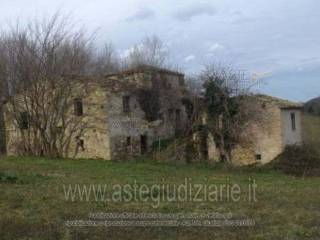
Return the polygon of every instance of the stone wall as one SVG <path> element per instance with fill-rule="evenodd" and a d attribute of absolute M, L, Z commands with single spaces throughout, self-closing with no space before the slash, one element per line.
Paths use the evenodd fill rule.
<path fill-rule="evenodd" d="M 296 142 L 301 143 L 302 132 L 301 131 L 301 109 L 289 110 L 283 109 L 277 102 L 271 101 L 265 101 L 257 99 L 255 101 L 257 105 L 254 110 L 256 115 L 259 115 L 259 120 L 250 122 L 247 128 L 243 132 L 241 138 L 244 140 L 234 148 L 231 154 L 232 156 L 232 163 L 235 165 L 246 165 L 258 163 L 259 164 L 265 164 L 275 159 L 278 155 L 282 153 L 285 146 Z M 216 161 L 220 158 L 220 154 L 211 137 L 208 141 L 208 146 L 209 160 Z M 290 115 L 293 111 L 296 115 L 296 131 L 292 132 L 291 129 L 291 124 Z"/>
<path fill-rule="evenodd" d="M 145 137 L 147 142 L 148 150 L 151 149 L 152 143 L 161 139 L 169 139 L 175 137 L 178 132 L 185 126 L 187 119 L 185 108 L 182 104 L 183 91 L 184 89 L 183 76 L 175 74 L 153 71 L 147 71 L 143 73 L 136 73 L 113 75 L 111 79 L 121 82 L 131 83 L 136 86 L 132 89 L 118 92 L 120 93 L 109 92 L 108 124 L 110 132 L 112 159 L 121 159 L 139 155 L 141 154 L 141 138 Z M 138 89 L 146 91 L 151 91 L 158 94 L 158 103 L 150 102 L 140 102 L 137 91 Z M 148 120 L 142 105 L 146 104 L 152 106 L 159 108 L 153 112 L 154 116 L 152 121 Z M 130 112 L 124 113 L 122 100 L 126 95 L 130 100 Z M 157 101 L 157 99 L 152 99 L 153 101 Z M 128 142 L 130 137 L 130 145 Z"/>
<path fill-rule="evenodd" d="M 75 116 L 74 111 L 74 106 L 71 104 L 68 112 L 66 121 L 79 121 L 85 126 L 84 130 L 81 134 L 79 129 L 66 129 L 66 136 L 71 136 L 69 147 L 66 148 L 66 152 L 64 153 L 64 157 L 81 158 L 93 158 L 110 159 L 109 134 L 108 135 L 106 112 L 106 93 L 102 88 L 95 84 L 91 85 L 77 84 L 74 87 L 73 93 L 70 97 L 70 103 L 76 98 L 81 98 L 83 103 L 83 116 Z M 23 139 L 27 139 L 23 141 L 33 141 L 32 133 L 34 129 L 30 125 L 28 130 L 23 130 L 20 129 L 11 109 L 9 102 L 6 106 L 5 116 L 6 128 L 6 135 L 7 155 L 20 155 L 22 152 L 22 145 Z M 83 141 L 83 149 L 79 145 L 79 141 Z M 70 134 L 72 130 L 75 134 Z"/>
<path fill-rule="evenodd" d="M 6 135 L 4 122 L 3 113 L 2 104 L 0 101 L 0 155 L 4 155 L 6 152 Z"/>
<path fill-rule="evenodd" d="M 232 153 L 233 159 L 233 163 L 236 165 L 245 165 L 249 164 L 258 163 L 264 164 L 269 162 L 276 158 L 283 150 L 282 137 L 282 129 L 281 114 L 281 110 L 277 104 L 273 103 L 266 103 L 262 101 L 257 101 L 258 106 L 256 114 L 260 114 L 261 121 L 251 123 L 247 129 L 243 134 L 245 139 L 249 140 L 244 143 L 239 145 L 235 149 Z"/>
<path fill-rule="evenodd" d="M 301 109 L 289 109 L 291 108 L 285 109 L 285 108 L 281 110 L 282 124 L 282 131 L 283 141 L 284 145 L 301 144 L 302 142 L 302 122 L 301 124 L 302 118 L 302 113 Z M 294 118 L 294 120 L 290 119 L 292 114 L 293 114 Z M 293 124 L 296 126 L 292 126 L 292 121 L 296 122 Z"/>
<path fill-rule="evenodd" d="M 21 145 L 21 139 L 22 137 L 20 132 L 15 121 L 14 117 L 11 113 L 11 111 L 8 111 L 8 104 L 7 104 L 3 106 L 3 111 L 5 127 L 6 145 L 6 154 L 9 156 L 15 156 L 21 154 L 19 150 Z"/>
<path fill-rule="evenodd" d="M 83 112 L 85 116 L 82 121 L 88 122 L 88 127 L 80 138 L 84 143 L 84 150 L 80 148 L 77 143 L 77 139 L 73 139 L 69 152 L 69 156 L 75 158 L 84 158 L 101 159 L 110 160 L 111 158 L 110 138 L 107 120 L 108 112 L 108 104 L 106 91 L 98 85 L 90 85 L 92 86 L 87 86 L 87 90 L 81 94 L 76 94 L 71 97 L 74 98 L 82 98 L 83 104 Z"/>
<path fill-rule="evenodd" d="M 71 139 L 64 157 L 80 158 L 84 158 L 107 159 L 105 160 L 131 158 L 151 149 L 152 142 L 162 139 L 173 138 L 185 126 L 187 119 L 185 109 L 181 102 L 184 92 L 183 75 L 161 71 L 148 71 L 144 72 L 133 72 L 129 74 L 119 74 L 110 76 L 104 79 L 79 79 L 75 85 L 73 93 L 70 97 L 70 102 L 77 98 L 82 100 L 83 108 L 83 116 L 76 117 L 72 105 L 67 115 L 71 120 L 80 122 L 86 124 L 84 131 L 79 135 L 75 134 Z M 19 147 L 24 135 L 30 135 L 27 133 L 32 131 L 32 126 L 27 130 L 21 131 L 11 112 L 6 110 L 7 134 L 7 150 L 9 155 L 15 155 L 20 154 Z M 136 89 L 156 90 L 159 94 L 159 109 L 155 111 L 156 115 L 153 121 L 148 120 L 141 104 L 136 94 Z M 123 101 L 124 97 L 129 97 L 129 112 L 124 111 L 124 105 Z M 144 104 L 152 104 L 148 102 Z"/>
<path fill-rule="evenodd" d="M 108 114 L 107 115 L 108 131 L 110 139 L 111 158 L 117 160 L 131 158 L 141 154 L 141 136 L 145 135 L 149 137 L 149 142 L 147 142 L 147 147 L 151 147 L 153 132 L 148 125 L 148 123 L 145 119 L 145 114 L 142 110 L 136 98 L 127 91 L 117 93 L 111 92 L 108 93 L 107 110 Z M 129 111 L 124 112 L 123 105 L 123 97 L 129 97 Z"/>

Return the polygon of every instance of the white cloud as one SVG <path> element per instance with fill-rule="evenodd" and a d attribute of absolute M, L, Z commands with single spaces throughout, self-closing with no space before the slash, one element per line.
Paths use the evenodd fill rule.
<path fill-rule="evenodd" d="M 126 49 L 120 53 L 120 57 L 122 58 L 126 58 L 130 56 L 130 54 L 132 54 L 133 53 L 135 49 L 141 50 L 143 47 L 143 46 L 140 42 L 140 44 L 133 46 L 127 49 Z"/>
<path fill-rule="evenodd" d="M 186 62 L 189 62 L 195 60 L 196 57 L 193 55 L 188 55 L 188 56 L 184 58 L 185 63 Z"/>
<path fill-rule="evenodd" d="M 127 58 L 133 50 L 133 48 L 129 48 L 125 50 L 120 53 L 120 57 L 123 58 Z"/>
<path fill-rule="evenodd" d="M 214 52 L 219 50 L 223 50 L 224 48 L 224 46 L 218 43 L 214 43 L 209 47 L 209 51 L 212 52 Z"/>

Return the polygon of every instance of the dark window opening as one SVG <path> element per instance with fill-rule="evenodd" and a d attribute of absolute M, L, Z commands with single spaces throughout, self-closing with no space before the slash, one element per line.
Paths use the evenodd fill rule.
<path fill-rule="evenodd" d="M 296 122 L 295 113 L 291 113 L 291 126 L 293 131 L 297 130 L 296 129 Z"/>
<path fill-rule="evenodd" d="M 168 112 L 169 118 L 172 118 L 174 110 L 172 109 L 168 109 Z"/>
<path fill-rule="evenodd" d="M 131 146 L 131 138 L 129 135 L 126 139 L 126 144 L 127 146 Z"/>
<path fill-rule="evenodd" d="M 220 160 L 223 162 L 227 161 L 226 160 L 226 155 L 222 154 L 220 156 Z"/>
<path fill-rule="evenodd" d="M 85 151 L 84 142 L 83 138 L 82 140 L 78 135 L 76 138 L 77 146 L 77 148 L 79 148 L 83 151 Z"/>
<path fill-rule="evenodd" d="M 176 111 L 176 122 L 179 123 L 181 119 L 181 112 L 178 108 Z"/>
<path fill-rule="evenodd" d="M 207 137 L 205 136 L 201 136 L 200 139 L 200 148 L 201 158 L 204 160 L 208 160 L 209 156 L 208 150 L 208 146 Z"/>
<path fill-rule="evenodd" d="M 140 138 L 141 150 L 141 154 L 142 154 L 146 153 L 148 149 L 147 140 L 147 135 L 141 135 Z"/>
<path fill-rule="evenodd" d="M 84 145 L 84 140 L 82 139 L 81 138 L 79 144 L 82 151 L 84 151 L 85 150 Z"/>
<path fill-rule="evenodd" d="M 77 116 L 82 116 L 83 114 L 83 103 L 81 98 L 78 98 L 74 99 L 74 114 Z"/>
<path fill-rule="evenodd" d="M 129 113 L 130 111 L 130 96 L 124 96 L 123 99 L 123 112 L 125 113 Z"/>
<path fill-rule="evenodd" d="M 262 155 L 260 154 L 256 154 L 255 157 L 257 161 L 263 160 L 262 159 Z"/>
<path fill-rule="evenodd" d="M 29 116 L 27 112 L 21 112 L 20 114 L 19 125 L 20 129 L 25 130 L 29 128 Z"/>

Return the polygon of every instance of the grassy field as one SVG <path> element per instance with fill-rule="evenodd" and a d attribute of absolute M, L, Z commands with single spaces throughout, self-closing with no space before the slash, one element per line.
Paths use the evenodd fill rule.
<path fill-rule="evenodd" d="M 319 152 L 320 154 L 320 117 L 318 116 L 314 116 L 305 114 L 303 120 L 303 131 L 304 141 L 308 144 L 310 144 L 316 148 Z"/>
<path fill-rule="evenodd" d="M 0 239 L 320 239 L 320 177 L 300 179 L 269 170 L 249 169 L 226 169 L 220 166 L 214 168 L 206 166 L 190 166 L 186 165 L 178 166 L 167 164 L 137 162 L 123 163 L 88 160 L 62 160 L 31 158 L 5 158 L 0 160 Z M 87 201 L 65 199 L 63 185 L 76 184 L 123 184 L 136 182 L 150 186 L 157 183 L 183 184 L 186 178 L 192 179 L 192 183 L 200 183 L 208 185 L 237 184 L 241 187 L 241 199 L 236 202 L 228 200 L 225 196 L 217 201 L 185 202 L 161 202 L 158 208 L 154 208 L 152 201 L 108 202 L 91 200 Z M 214 213 L 225 214 L 231 212 L 234 218 L 239 219 L 249 218 L 255 221 L 255 226 L 239 227 L 91 227 L 65 227 L 64 221 L 88 219 L 88 214 L 97 212 L 110 213 L 121 213 L 125 212 L 140 213 Z M 248 186 L 254 179 L 257 185 L 256 201 L 247 201 Z M 202 190 L 201 196 L 205 194 Z"/>

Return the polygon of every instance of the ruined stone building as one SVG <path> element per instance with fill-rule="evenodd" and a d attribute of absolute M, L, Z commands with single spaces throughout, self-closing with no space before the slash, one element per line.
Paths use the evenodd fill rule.
<path fill-rule="evenodd" d="M 267 163 L 275 159 L 280 154 L 281 154 L 286 146 L 295 144 L 300 145 L 302 142 L 302 104 L 296 103 L 281 99 L 264 95 L 253 95 L 255 105 L 254 110 L 259 115 L 261 120 L 249 124 L 242 134 L 244 141 L 236 146 L 232 152 L 232 162 L 234 165 L 263 164 Z M 217 149 L 212 137 L 209 136 L 208 141 L 208 153 L 210 161 L 220 161 L 221 157 L 219 152 Z"/>
<path fill-rule="evenodd" d="M 71 76 L 75 83 L 75 89 L 70 97 L 73 104 L 70 114 L 75 122 L 78 118 L 87 123 L 86 128 L 78 135 L 72 137 L 65 156 L 79 158 L 91 158 L 111 160 L 130 158 L 150 151 L 153 142 L 163 139 L 173 138 L 181 133 L 184 129 L 187 119 L 185 108 L 181 101 L 185 92 L 184 75 L 177 72 L 145 66 L 110 75 L 100 79 L 95 79 L 88 77 Z M 28 122 L 28 114 L 26 110 L 20 113 L 22 120 L 18 124 L 9 111 L 5 111 L 7 155 L 17 155 L 21 149 L 21 140 L 32 127 Z"/>
<path fill-rule="evenodd" d="M 185 128 L 190 122 L 183 100 L 187 93 L 183 74 L 168 70 L 145 66 L 109 75 L 99 79 L 91 77 L 67 76 L 75 84 L 69 97 L 70 106 L 68 112 L 68 121 L 78 123 L 72 127 L 67 127 L 66 132 L 73 132 L 68 137 L 69 141 L 64 149 L 63 157 L 104 159 L 106 160 L 129 159 L 151 151 L 154 144 L 161 141 L 175 138 L 184 132 Z M 302 131 L 301 127 L 302 109 L 300 104 L 264 95 L 255 95 L 254 99 L 255 107 L 251 109 L 254 113 L 262 116 L 262 121 L 250 123 L 241 134 L 245 140 L 232 149 L 232 162 L 236 165 L 242 165 L 258 163 L 265 164 L 276 158 L 284 149 L 288 145 L 302 143 Z M 19 155 L 27 148 L 26 143 L 35 142 L 34 137 L 30 137 L 33 131 L 32 123 L 28 117 L 28 110 L 22 107 L 17 111 L 8 111 L 11 105 L 5 104 L 5 129 L 1 135 L 6 137 L 3 145 L 8 155 Z M 206 141 L 206 157 L 209 161 L 216 162 L 223 159 L 216 146 L 213 137 L 209 135 Z M 184 149 L 181 158 L 187 159 L 188 149 Z M 15 118 L 13 114 L 18 114 L 19 121 Z M 57 129 L 62 128 L 58 123 Z M 49 102 L 47 108 L 51 107 Z"/>

